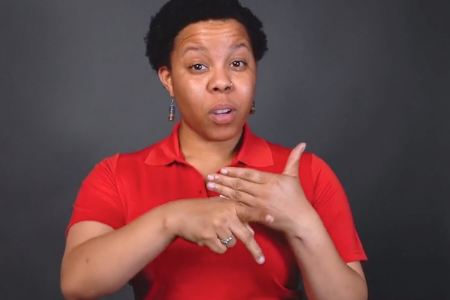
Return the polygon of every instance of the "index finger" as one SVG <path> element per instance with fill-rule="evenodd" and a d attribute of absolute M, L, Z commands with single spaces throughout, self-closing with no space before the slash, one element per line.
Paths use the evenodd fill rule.
<path fill-rule="evenodd" d="M 238 220 L 229 227 L 231 231 L 236 238 L 242 241 L 245 246 L 253 256 L 255 260 L 258 264 L 263 264 L 265 261 L 265 257 L 260 246 L 259 246 L 254 237 L 254 232 L 250 231 L 247 226 Z"/>
<path fill-rule="evenodd" d="M 261 184 L 265 183 L 269 181 L 270 175 L 269 173 L 257 170 L 247 168 L 231 167 L 225 167 L 220 170 L 220 174 L 236 178 L 241 178 L 241 179 Z"/>

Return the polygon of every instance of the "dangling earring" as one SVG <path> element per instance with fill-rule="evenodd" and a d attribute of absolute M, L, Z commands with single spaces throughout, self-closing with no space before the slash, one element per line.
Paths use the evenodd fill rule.
<path fill-rule="evenodd" d="M 250 114 L 255 114 L 255 103 L 254 100 L 251 108 Z"/>
<path fill-rule="evenodd" d="M 175 107 L 174 100 L 173 97 L 170 105 L 169 108 L 169 115 L 168 117 L 169 121 L 174 121 L 175 115 Z"/>

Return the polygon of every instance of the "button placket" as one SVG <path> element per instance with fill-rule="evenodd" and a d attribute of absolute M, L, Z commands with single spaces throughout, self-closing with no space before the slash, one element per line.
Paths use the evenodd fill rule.
<path fill-rule="evenodd" d="M 198 192 L 201 197 L 208 197 L 208 192 L 206 188 L 206 183 L 202 175 L 198 172 L 197 171 L 198 175 L 197 175 L 199 182 L 198 186 L 200 187 L 202 187 L 198 189 Z"/>

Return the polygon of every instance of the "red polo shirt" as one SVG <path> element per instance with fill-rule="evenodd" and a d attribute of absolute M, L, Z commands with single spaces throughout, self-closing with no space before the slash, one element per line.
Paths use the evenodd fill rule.
<path fill-rule="evenodd" d="M 206 248 L 179 238 L 141 271 L 130 283 L 134 288 L 136 299 L 151 300 L 155 299 L 174 300 L 188 299 L 205 300 L 246 300 L 253 299 L 262 300 L 301 299 L 297 289 L 300 274 L 293 253 L 282 235 L 262 226 L 251 224 L 255 231 L 255 237 L 266 257 L 266 262 L 259 266 L 241 242 L 222 255 L 216 254 Z M 96 166 L 83 182 L 76 200 L 72 217 L 68 228 L 77 222 L 89 220 L 101 222 L 117 229 L 131 222 L 144 213 L 167 202 L 180 199 L 212 197 L 218 195 L 207 190 L 203 176 L 185 161 L 179 147 L 178 138 L 179 122 L 170 136 L 155 144 L 135 153 L 118 154 L 105 159 Z M 338 179 L 328 165 L 318 157 L 310 153 L 303 153 L 300 165 L 300 180 L 307 197 L 322 219 L 340 255 L 345 262 L 367 260 L 366 256 L 356 232 L 350 208 L 344 191 Z M 246 167 L 281 174 L 291 150 L 256 137 L 245 124 L 243 143 L 231 166 Z"/>

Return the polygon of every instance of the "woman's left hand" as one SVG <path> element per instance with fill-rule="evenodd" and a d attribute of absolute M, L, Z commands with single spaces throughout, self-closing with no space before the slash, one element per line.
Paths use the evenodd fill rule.
<path fill-rule="evenodd" d="M 306 146 L 304 143 L 300 143 L 291 151 L 282 174 L 277 174 L 244 168 L 227 167 L 221 170 L 220 174 L 212 174 L 208 176 L 208 181 L 207 188 L 233 200 L 241 202 L 250 206 L 264 208 L 274 219 L 270 226 L 275 229 L 288 233 L 295 229 L 301 228 L 316 214 L 306 197 L 301 186 L 299 178 L 299 164 L 301 156 Z"/>

